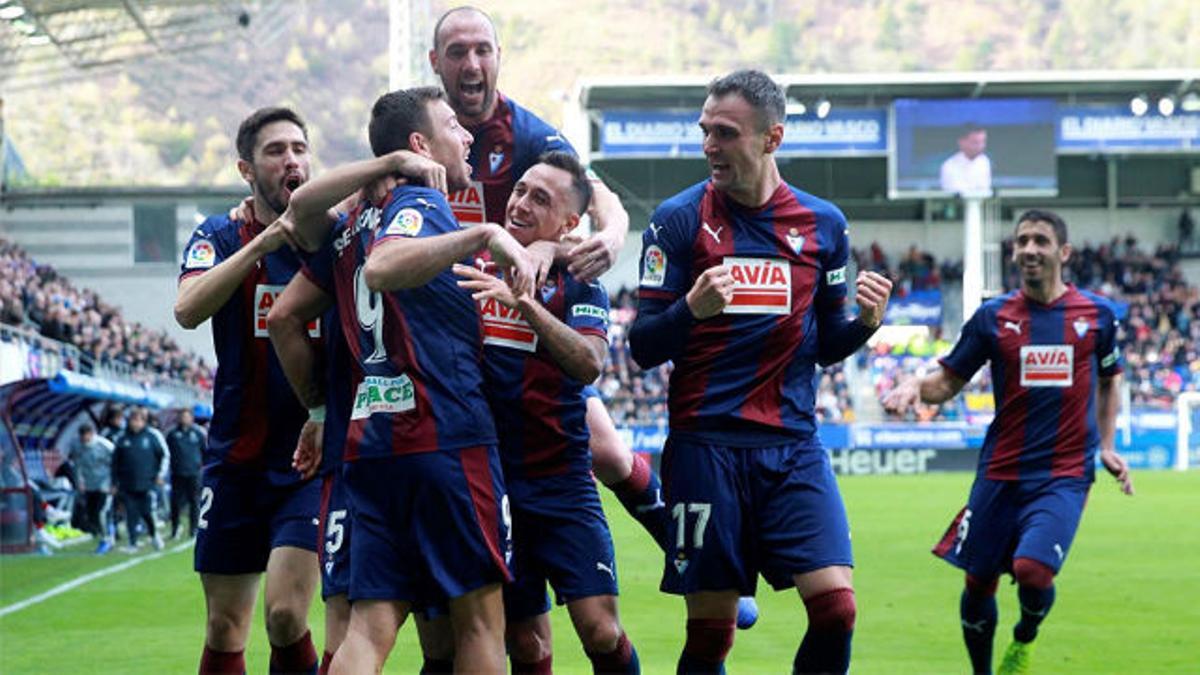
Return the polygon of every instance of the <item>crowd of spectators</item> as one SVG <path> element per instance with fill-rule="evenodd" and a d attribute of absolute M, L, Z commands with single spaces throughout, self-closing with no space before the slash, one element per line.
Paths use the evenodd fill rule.
<path fill-rule="evenodd" d="M 643 371 L 632 359 L 628 345 L 628 331 L 636 315 L 636 296 L 628 289 L 623 289 L 611 298 L 609 357 L 604 371 L 596 385 L 615 423 L 619 425 L 665 425 L 668 419 L 667 398 L 671 363 Z M 817 415 L 820 421 L 837 422 L 853 422 L 854 415 L 848 383 L 840 363 L 821 372 L 816 400 Z"/>
<path fill-rule="evenodd" d="M 16 245 L 0 238 L 0 322 L 24 328 L 51 340 L 74 346 L 91 364 L 71 364 L 78 367 L 94 364 L 107 365 L 127 364 L 137 375 L 163 376 L 211 390 L 213 372 L 203 359 L 182 349 L 165 332 L 124 320 L 118 309 L 103 302 L 93 290 L 77 288 L 51 266 L 38 264 Z"/>
<path fill-rule="evenodd" d="M 944 280 L 961 278 L 963 263 L 945 260 L 939 263 L 932 253 L 920 250 L 916 245 L 911 245 L 895 266 L 878 242 L 872 242 L 868 249 L 852 249 L 851 253 L 857 269 L 877 272 L 890 278 L 894 282 L 893 294 L 898 297 L 902 297 L 913 291 L 935 290 L 940 288 Z"/>

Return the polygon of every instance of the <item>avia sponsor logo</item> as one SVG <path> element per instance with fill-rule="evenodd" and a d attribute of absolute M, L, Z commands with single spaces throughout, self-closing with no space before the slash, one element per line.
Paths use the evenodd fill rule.
<path fill-rule="evenodd" d="M 415 409 L 415 387 L 407 374 L 397 377 L 366 376 L 358 386 L 355 395 L 351 418 L 353 420 L 365 419 L 377 413 L 400 413 Z"/>
<path fill-rule="evenodd" d="M 489 298 L 480 303 L 480 311 L 482 316 L 484 344 L 507 347 L 529 352 L 537 351 L 538 336 L 518 310 L 508 308 L 496 300 Z"/>
<path fill-rule="evenodd" d="M 362 210 L 352 226 L 344 228 L 333 244 L 336 255 L 340 256 L 344 250 L 360 232 L 367 230 L 374 231 L 379 227 L 382 213 L 380 209 L 372 206 Z"/>
<path fill-rule="evenodd" d="M 1020 347 L 1020 385 L 1027 387 L 1070 387 L 1073 383 L 1073 364 L 1074 348 L 1066 345 L 1031 345 Z"/>
<path fill-rule="evenodd" d="M 723 264 L 729 267 L 734 281 L 733 297 L 724 310 L 725 314 L 789 314 L 791 310 L 791 277 L 789 264 L 784 259 L 762 258 L 724 257 Z"/>
<path fill-rule="evenodd" d="M 279 294 L 283 291 L 285 285 L 278 285 L 258 284 L 255 291 L 253 324 L 254 328 L 254 337 L 261 338 L 269 338 L 267 326 L 267 316 Z M 319 318 L 308 323 L 308 332 L 310 337 L 317 338 L 321 337 Z"/>
<path fill-rule="evenodd" d="M 487 223 L 484 195 L 484 185 L 478 181 L 472 181 L 468 187 L 450 194 L 448 198 L 454 216 L 462 226 Z"/>
<path fill-rule="evenodd" d="M 665 280 L 667 261 L 664 251 L 656 244 L 646 247 L 644 256 L 641 285 L 649 287 L 661 287 Z"/>

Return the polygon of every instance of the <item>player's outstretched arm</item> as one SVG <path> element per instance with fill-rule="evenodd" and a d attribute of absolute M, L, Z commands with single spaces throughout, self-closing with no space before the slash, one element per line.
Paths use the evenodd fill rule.
<path fill-rule="evenodd" d="M 589 283 L 610 269 L 615 264 L 624 244 L 629 228 L 629 217 L 618 196 L 600 180 L 592 180 L 593 193 L 588 213 L 596 231 L 591 237 L 572 247 L 566 252 L 569 262 L 568 271 L 582 282 Z"/>
<path fill-rule="evenodd" d="M 287 230 L 283 216 L 267 227 L 246 245 L 229 257 L 207 270 L 191 274 L 180 280 L 174 310 L 175 317 L 180 326 L 186 329 L 194 329 L 221 309 L 261 258 L 286 244 L 295 249 L 296 245 Z"/>
<path fill-rule="evenodd" d="M 922 377 L 913 377 L 898 385 L 883 397 L 882 404 L 886 411 L 895 414 L 903 414 L 913 409 L 918 402 L 929 404 L 940 404 L 956 396 L 967 383 L 944 366 Z"/>
<path fill-rule="evenodd" d="M 1134 489 L 1132 479 L 1127 462 L 1115 451 L 1116 420 L 1120 404 L 1119 390 L 1120 374 L 1109 377 L 1100 377 L 1097 389 L 1097 421 L 1100 438 L 1100 456 L 1102 464 L 1117 481 L 1125 494 L 1134 495 Z"/>
<path fill-rule="evenodd" d="M 268 333 L 286 378 L 302 404 L 310 410 L 310 419 L 302 429 L 293 458 L 293 466 L 306 478 L 310 477 L 320 465 L 322 451 L 323 409 L 325 398 L 320 379 L 316 371 L 318 359 L 316 348 L 308 338 L 307 329 L 309 322 L 318 317 L 332 304 L 332 299 L 319 287 L 302 274 L 296 274 L 276 300 L 267 317 Z"/>

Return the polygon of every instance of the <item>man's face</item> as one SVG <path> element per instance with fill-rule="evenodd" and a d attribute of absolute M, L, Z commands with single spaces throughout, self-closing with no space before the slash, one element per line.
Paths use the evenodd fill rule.
<path fill-rule="evenodd" d="M 180 413 L 179 418 L 179 423 L 184 427 L 190 427 L 194 421 L 193 412 L 185 410 Z"/>
<path fill-rule="evenodd" d="M 496 99 L 496 82 L 499 74 L 500 52 L 491 25 L 484 17 L 473 11 L 459 11 L 446 18 L 440 30 L 437 49 L 430 52 L 430 59 L 433 70 L 439 76 L 452 108 L 468 123 L 481 122 L 492 113 Z"/>
<path fill-rule="evenodd" d="M 1022 221 L 1018 226 L 1013 244 L 1013 262 L 1019 266 L 1023 284 L 1032 288 L 1047 288 L 1061 278 L 1061 269 L 1069 258 L 1071 251 L 1070 244 L 1059 244 L 1052 225 L 1043 221 Z"/>
<path fill-rule="evenodd" d="M 139 433 L 146 425 L 146 420 L 144 416 L 137 414 L 131 414 L 128 421 L 128 430 L 133 433 Z"/>
<path fill-rule="evenodd" d="M 536 241 L 556 241 L 579 222 L 574 207 L 575 194 L 572 188 L 572 177 L 567 171 L 545 164 L 539 163 L 530 168 L 516 183 L 507 203 L 505 228 L 525 247 Z"/>
<path fill-rule="evenodd" d="M 969 159 L 973 159 L 981 154 L 986 150 L 987 136 L 986 130 L 975 130 L 962 135 L 958 140 L 958 145 L 961 152 Z"/>
<path fill-rule="evenodd" d="M 80 439 L 83 444 L 87 444 L 91 443 L 94 438 L 94 431 L 90 429 L 80 432 Z"/>
<path fill-rule="evenodd" d="M 447 186 L 450 191 L 462 190 L 470 185 L 471 168 L 468 162 L 470 146 L 473 136 L 461 126 L 453 109 L 443 100 L 435 100 L 427 103 L 427 111 L 430 121 L 430 133 L 425 137 L 430 158 L 446 168 Z"/>
<path fill-rule="evenodd" d="M 253 163 L 238 162 L 244 179 L 251 184 L 256 196 L 261 197 L 276 214 L 282 213 L 288 206 L 292 192 L 309 179 L 310 169 L 308 147 L 303 131 L 291 121 L 279 120 L 264 126 L 258 133 L 253 154 Z"/>
<path fill-rule="evenodd" d="M 752 194 L 771 159 L 768 150 L 772 129 L 759 130 L 759 116 L 752 106 L 740 95 L 733 93 L 720 97 L 709 97 L 704 104 L 699 122 L 703 136 L 703 150 L 709 165 L 711 178 L 716 188 L 735 197 Z M 773 125 L 781 128 L 777 131 L 782 135 L 782 125 Z"/>

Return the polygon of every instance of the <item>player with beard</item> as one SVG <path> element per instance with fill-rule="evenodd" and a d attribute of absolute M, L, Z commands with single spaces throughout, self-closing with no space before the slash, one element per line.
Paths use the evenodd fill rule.
<path fill-rule="evenodd" d="M 293 110 L 273 106 L 257 110 L 242 122 L 237 133 L 238 171 L 253 190 L 248 219 L 212 216 L 195 229 L 183 256 L 175 312 L 179 325 L 191 330 L 210 318 L 218 361 L 213 416 L 205 452 L 194 566 L 200 575 L 205 596 L 207 620 L 200 673 L 244 673 L 244 657 L 260 576 L 266 572 L 265 612 L 273 672 L 315 672 L 318 662 L 307 624 L 307 614 L 317 581 L 316 545 L 319 486 L 291 468 L 292 456 L 301 438 L 310 443 L 321 427 L 305 422 L 307 414 L 291 391 L 268 339 L 265 320 L 273 299 L 301 266 L 288 231 L 277 218 L 287 207 L 292 193 L 309 178 L 309 149 L 305 124 Z"/>

